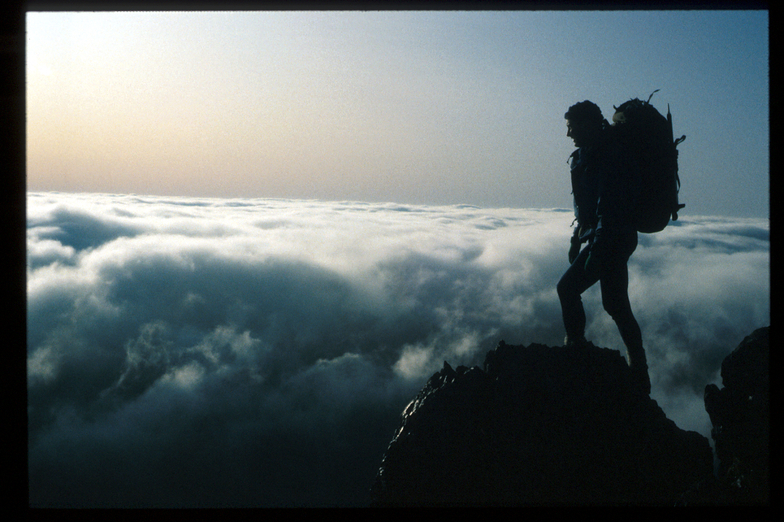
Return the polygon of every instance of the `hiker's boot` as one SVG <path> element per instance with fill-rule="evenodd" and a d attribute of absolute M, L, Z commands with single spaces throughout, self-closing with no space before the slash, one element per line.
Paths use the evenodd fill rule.
<path fill-rule="evenodd" d="M 636 348 L 631 349 L 627 347 L 627 362 L 631 371 L 632 381 L 635 387 L 646 395 L 650 395 L 651 385 L 648 370 L 647 362 L 644 350 L 641 346 Z"/>

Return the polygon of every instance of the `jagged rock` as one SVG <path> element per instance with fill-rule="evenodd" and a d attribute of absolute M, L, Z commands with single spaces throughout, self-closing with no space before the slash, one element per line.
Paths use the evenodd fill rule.
<path fill-rule="evenodd" d="M 452 369 L 445 361 L 443 370 L 433 375 L 415 399 L 404 410 L 400 426 L 390 444 L 371 490 L 373 506 L 514 505 L 543 504 L 675 504 L 685 490 L 712 474 L 712 452 L 707 439 L 700 434 L 679 429 L 650 397 L 636 393 L 627 364 L 618 351 L 588 345 L 580 349 L 542 345 L 510 346 L 502 342 L 486 356 L 484 367 Z"/>
<path fill-rule="evenodd" d="M 690 503 L 755 504 L 767 504 L 769 500 L 769 446 L 770 424 L 769 367 L 769 327 L 757 329 L 743 340 L 736 349 L 725 358 L 721 366 L 722 388 L 710 383 L 705 390 L 705 406 L 713 426 L 711 435 L 714 440 L 719 466 L 715 481 L 709 481 L 690 496 Z"/>

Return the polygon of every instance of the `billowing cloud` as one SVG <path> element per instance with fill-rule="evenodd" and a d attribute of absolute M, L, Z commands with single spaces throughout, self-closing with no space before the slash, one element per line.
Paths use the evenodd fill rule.
<path fill-rule="evenodd" d="M 35 505 L 116 506 L 349 506 L 367 503 L 368 489 L 405 404 L 442 364 L 479 364 L 501 338 L 512 344 L 560 344 L 564 336 L 555 284 L 566 267 L 571 215 L 568 211 L 279 200 L 232 200 L 37 193 L 28 196 L 28 392 L 30 501 Z M 630 294 L 648 349 L 654 397 L 679 426 L 709 435 L 709 422 L 702 406 L 702 389 L 717 379 L 721 361 L 751 330 L 770 323 L 769 228 L 767 220 L 684 216 L 664 233 L 643 237 L 630 263 Z M 589 316 L 588 335 L 596 344 L 624 351 L 617 329 L 602 309 L 598 287 L 583 296 Z"/>

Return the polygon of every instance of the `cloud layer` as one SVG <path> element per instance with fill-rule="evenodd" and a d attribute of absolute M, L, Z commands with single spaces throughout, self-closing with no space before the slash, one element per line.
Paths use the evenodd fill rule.
<path fill-rule="evenodd" d="M 566 267 L 571 215 L 568 211 L 279 200 L 197 199 L 84 194 L 31 193 L 28 198 L 28 385 L 30 501 L 35 505 L 114 506 L 364 506 L 372 479 L 405 404 L 443 363 L 477 365 L 501 338 L 512 344 L 560 344 L 564 334 L 554 285 Z M 705 384 L 719 381 L 720 362 L 747 333 L 770 322 L 769 227 L 766 220 L 684 217 L 663 233 L 642 237 L 630 264 L 630 295 L 648 349 L 654 397 L 679 426 L 709 435 L 709 424 L 701 399 Z M 588 335 L 597 345 L 623 350 L 616 327 L 602 309 L 597 287 L 583 296 L 589 316 Z"/>

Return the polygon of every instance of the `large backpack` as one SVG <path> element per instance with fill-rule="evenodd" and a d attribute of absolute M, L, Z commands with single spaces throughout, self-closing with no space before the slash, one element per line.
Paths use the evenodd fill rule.
<path fill-rule="evenodd" d="M 612 127 L 622 146 L 638 166 L 641 183 L 641 190 L 635 206 L 634 217 L 636 227 L 639 232 L 648 233 L 658 232 L 664 229 L 672 218 L 673 222 L 678 219 L 678 211 L 685 206 L 678 201 L 680 182 L 678 174 L 678 156 L 677 145 L 685 139 L 685 135 L 673 141 L 672 118 L 668 107 L 667 117 L 662 116 L 650 103 L 650 99 L 657 90 L 645 101 L 632 99 L 615 108 Z"/>

